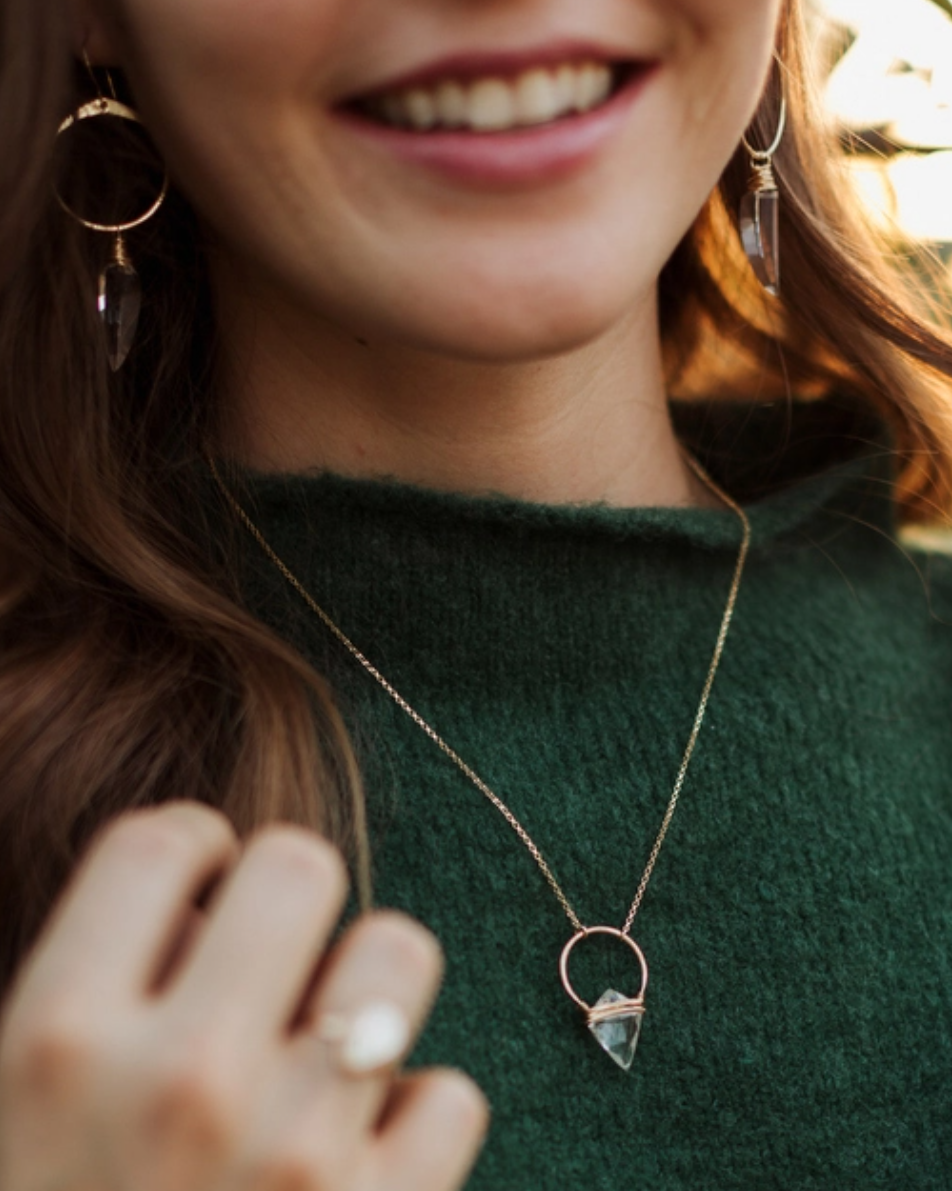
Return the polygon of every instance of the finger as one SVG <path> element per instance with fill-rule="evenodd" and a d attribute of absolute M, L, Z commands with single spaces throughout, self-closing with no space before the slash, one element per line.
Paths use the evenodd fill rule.
<path fill-rule="evenodd" d="M 163 988 L 172 982 L 177 973 L 182 969 L 188 958 L 208 919 L 207 911 L 198 906 L 188 906 L 179 925 L 179 929 L 160 965 L 154 983 L 156 990 Z"/>
<path fill-rule="evenodd" d="M 290 827 L 274 827 L 259 834 L 217 894 L 191 954 L 171 988 L 172 1010 L 193 1027 L 210 1030 L 227 1047 L 229 1040 L 266 1042 L 290 1026 L 347 896 L 346 865 L 335 848 L 310 832 Z"/>
<path fill-rule="evenodd" d="M 207 884 L 234 862 L 239 852 L 235 833 L 223 816 L 198 804 L 180 803 L 122 816 L 97 838 L 39 942 L 26 978 L 32 994 L 65 988 L 74 1007 L 113 1002 L 118 998 L 141 997 L 150 986 L 174 940 L 187 909 Z"/>
<path fill-rule="evenodd" d="M 370 1187 L 388 1191 L 456 1191 L 464 1185 L 483 1145 L 489 1125 L 490 1112 L 487 1100 L 475 1083 L 459 1071 L 432 1069 L 404 1077 L 395 1085 L 380 1122 L 369 1159 Z"/>
<path fill-rule="evenodd" d="M 443 968 L 442 952 L 435 937 L 420 924 L 402 913 L 383 911 L 366 916 L 353 926 L 328 959 L 315 996 L 310 1021 L 298 1039 L 297 1052 L 301 1062 L 309 1065 L 320 1088 L 314 1102 L 314 1114 L 342 1151 L 359 1144 L 376 1121 L 390 1090 L 394 1070 L 410 1049 L 427 1018 L 440 985 Z"/>

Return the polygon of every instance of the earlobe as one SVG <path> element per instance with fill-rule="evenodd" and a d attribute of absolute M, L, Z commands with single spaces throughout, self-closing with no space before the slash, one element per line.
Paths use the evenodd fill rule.
<path fill-rule="evenodd" d="M 117 66 L 120 58 L 114 23 L 107 11 L 107 5 L 100 0 L 69 0 L 74 51 L 79 58 L 85 53 L 92 65 Z"/>

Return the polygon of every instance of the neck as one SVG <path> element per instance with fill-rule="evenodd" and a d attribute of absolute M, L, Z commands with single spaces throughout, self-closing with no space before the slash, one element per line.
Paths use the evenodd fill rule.
<path fill-rule="evenodd" d="M 454 359 L 392 343 L 359 340 L 333 326 L 270 303 L 236 309 L 223 297 L 222 324 L 231 328 L 225 344 L 223 380 L 229 418 L 223 430 L 223 450 L 241 463 L 260 471 L 299 472 L 318 468 L 357 478 L 390 478 L 425 487 L 470 494 L 493 493 L 544 503 L 602 503 L 632 506 L 712 505 L 717 503 L 687 465 L 672 428 L 665 391 L 654 301 L 594 342 L 569 353 L 541 360 L 498 363 Z"/>

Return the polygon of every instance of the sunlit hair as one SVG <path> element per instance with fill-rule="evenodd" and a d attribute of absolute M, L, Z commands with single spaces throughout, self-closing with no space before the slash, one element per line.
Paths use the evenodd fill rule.
<path fill-rule="evenodd" d="M 90 293 L 103 246 L 63 214 L 52 195 L 52 148 L 59 121 L 89 93 L 89 81 L 72 59 L 62 0 L 5 0 L 0 9 L 0 921 L 0 989 L 9 977 L 92 831 L 123 808 L 189 797 L 222 807 L 243 833 L 275 817 L 310 825 L 337 840 L 351 858 L 362 900 L 370 898 L 370 861 L 359 773 L 330 690 L 293 650 L 242 609 L 225 541 L 210 560 L 206 519 L 221 518 L 202 480 L 201 450 L 215 436 L 216 416 L 214 318 L 196 220 L 181 195 L 132 244 L 149 299 L 141 341 L 121 375 L 110 374 Z M 672 394 L 820 397 L 833 389 L 850 391 L 889 419 L 902 463 L 899 497 L 911 516 L 948 509 L 952 487 L 952 418 L 948 394 L 952 351 L 850 207 L 835 150 L 811 90 L 801 0 L 790 0 L 777 43 L 779 61 L 750 137 L 765 145 L 774 135 L 782 85 L 790 107 L 789 131 L 775 165 L 783 199 L 784 301 L 778 311 L 765 300 L 739 249 L 735 215 L 748 181 L 747 157 L 739 150 L 717 191 L 662 276 L 662 328 Z"/>

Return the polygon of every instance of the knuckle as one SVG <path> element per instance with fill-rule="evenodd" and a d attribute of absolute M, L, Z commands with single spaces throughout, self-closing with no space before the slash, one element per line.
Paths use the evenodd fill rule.
<path fill-rule="evenodd" d="M 488 1130 L 491 1117 L 491 1106 L 484 1092 L 470 1077 L 461 1071 L 447 1069 L 437 1072 L 441 1084 L 439 1094 L 442 1108 L 457 1123 L 459 1127 L 474 1136 L 483 1136 Z"/>
<path fill-rule="evenodd" d="M 332 1186 L 343 1189 L 347 1184 L 332 1178 L 329 1170 L 312 1155 L 296 1148 L 269 1155 L 258 1162 L 250 1180 L 251 1187 L 256 1191 L 325 1191 Z"/>
<path fill-rule="evenodd" d="M 103 847 L 134 854 L 138 858 L 164 855 L 173 850 L 181 852 L 190 842 L 181 828 L 148 812 L 135 812 L 123 816 L 107 827 L 102 836 Z"/>
<path fill-rule="evenodd" d="M 106 827 L 101 838 L 102 848 L 131 855 L 138 860 L 147 860 L 161 858 L 170 854 L 178 854 L 191 849 L 191 839 L 181 825 L 161 818 L 153 812 L 140 811 L 124 815 Z"/>
<path fill-rule="evenodd" d="M 144 1133 L 154 1144 L 161 1146 L 172 1146 L 210 1158 L 220 1159 L 236 1151 L 242 1130 L 242 1115 L 235 1092 L 215 1073 L 196 1064 L 169 1065 L 154 1076 L 142 1102 L 141 1117 Z"/>
<path fill-rule="evenodd" d="M 348 875 L 345 862 L 339 851 L 326 840 L 302 828 L 277 824 L 261 830 L 249 846 L 249 853 L 286 876 L 290 880 L 318 889 L 323 894 L 330 892 L 342 894 L 348 886 Z"/>
<path fill-rule="evenodd" d="M 179 824 L 193 837 L 199 834 L 207 843 L 219 846 L 238 846 L 238 835 L 234 826 L 227 816 L 220 810 L 202 803 L 181 801 L 167 803 L 153 810 L 154 816 L 164 822 Z"/>
<path fill-rule="evenodd" d="M 211 852 L 230 852 L 238 846 L 235 832 L 224 815 L 200 804 L 176 803 L 161 807 L 134 811 L 123 815 L 106 827 L 101 838 L 102 847 L 116 850 L 140 863 L 147 864 L 166 861 L 186 862 Z"/>
<path fill-rule="evenodd" d="M 34 1099 L 56 1101 L 82 1093 L 96 1064 L 98 1051 L 93 1037 L 66 1014 L 51 1006 L 45 1011 L 37 1007 L 27 1019 L 11 1020 L 5 1032 L 0 1067 L 3 1083 L 21 1095 Z"/>
<path fill-rule="evenodd" d="M 396 910 L 381 910 L 369 915 L 364 921 L 363 928 L 369 941 L 368 945 L 374 947 L 390 965 L 415 977 L 422 975 L 436 977 L 441 974 L 444 962 L 442 948 L 437 938 L 430 930 L 408 915 Z"/>

